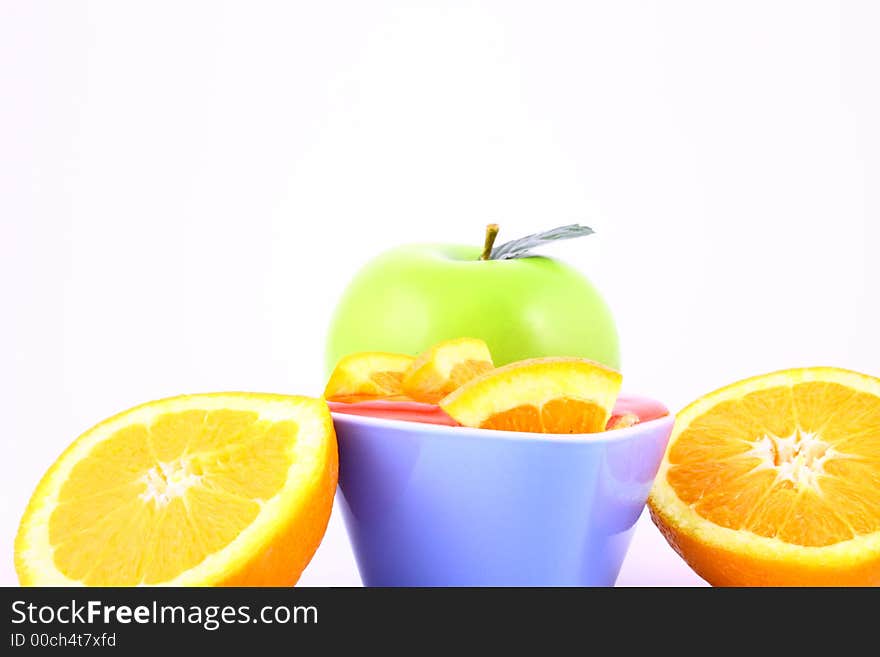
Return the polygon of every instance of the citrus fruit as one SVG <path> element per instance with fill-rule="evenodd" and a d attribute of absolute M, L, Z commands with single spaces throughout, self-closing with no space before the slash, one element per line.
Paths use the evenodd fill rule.
<path fill-rule="evenodd" d="M 563 357 L 551 357 L 519 361 L 490 371 L 468 382 L 440 401 L 441 409 L 464 426 L 503 430 L 542 433 L 590 433 L 603 431 L 609 418 L 622 381 L 621 374 L 601 364 L 586 359 Z"/>
<path fill-rule="evenodd" d="M 625 412 L 623 414 L 611 417 L 606 428 L 608 430 L 613 430 L 629 428 L 639 423 L 639 417 L 637 414 L 630 412 Z"/>
<path fill-rule="evenodd" d="M 471 379 L 493 368 L 492 358 L 487 345 L 483 340 L 465 337 L 441 342 L 432 346 L 415 359 L 404 375 L 402 382 L 403 392 L 414 400 L 429 403 L 435 403 Z"/>
<path fill-rule="evenodd" d="M 293 585 L 321 541 L 327 525 L 337 481 L 337 447 L 331 416 L 324 400 L 278 395 L 239 393 L 220 393 L 177 397 L 149 403 L 118 414 L 84 433 L 58 458 L 39 483 L 24 514 L 15 543 L 15 565 L 22 585 Z"/>
<path fill-rule="evenodd" d="M 880 585 L 880 379 L 836 368 L 805 368 L 778 372 L 738 382 L 695 401 L 679 414 L 648 502 L 652 517 L 671 545 L 697 573 L 713 585 Z"/>
<path fill-rule="evenodd" d="M 355 400 L 359 398 L 392 397 L 401 395 L 401 383 L 404 373 L 414 361 L 414 357 L 408 355 L 382 352 L 361 352 L 348 355 L 340 359 L 333 371 L 325 388 L 324 395 L 325 399 L 344 400 Z"/>

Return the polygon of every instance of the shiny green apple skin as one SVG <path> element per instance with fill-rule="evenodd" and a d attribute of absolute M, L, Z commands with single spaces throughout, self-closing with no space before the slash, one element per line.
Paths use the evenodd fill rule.
<path fill-rule="evenodd" d="M 426 244 L 399 247 L 386 251 L 365 265 L 349 284 L 337 306 L 328 331 L 325 356 L 327 375 L 343 355 L 364 351 L 384 351 L 416 355 L 438 341 L 460 337 L 474 337 L 486 340 L 497 366 L 527 358 L 547 356 L 575 356 L 589 358 L 619 370 L 620 362 L 617 330 L 609 308 L 597 290 L 581 273 L 563 262 L 545 257 L 529 257 L 506 260 L 479 260 L 480 249 L 471 246 Z"/>

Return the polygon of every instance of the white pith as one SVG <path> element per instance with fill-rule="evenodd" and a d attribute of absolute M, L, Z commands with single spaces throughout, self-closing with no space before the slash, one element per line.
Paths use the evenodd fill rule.
<path fill-rule="evenodd" d="M 159 462 L 139 479 L 145 484 L 145 490 L 138 497 L 145 502 L 154 501 L 158 507 L 166 506 L 172 499 L 184 496 L 189 488 L 201 482 L 202 476 L 191 471 L 191 465 L 188 459 L 179 458 L 171 462 Z"/>
<path fill-rule="evenodd" d="M 817 434 L 798 428 L 791 436 L 783 437 L 767 434 L 754 441 L 754 447 L 745 455 L 760 458 L 760 463 L 755 469 L 773 469 L 776 474 L 776 482 L 788 480 L 798 489 L 807 488 L 820 492 L 819 479 L 825 473 L 824 466 L 830 459 L 846 457 L 832 447 Z"/>

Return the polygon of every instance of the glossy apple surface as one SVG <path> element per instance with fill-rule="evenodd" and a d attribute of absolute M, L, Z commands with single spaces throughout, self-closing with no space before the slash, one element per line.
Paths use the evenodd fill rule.
<path fill-rule="evenodd" d="M 576 356 L 590 358 L 619 370 L 619 347 L 616 327 L 610 309 L 594 286 L 577 270 L 558 260 L 537 256 L 504 260 L 479 260 L 480 248 L 456 245 L 408 245 L 389 250 L 372 260 L 355 276 L 339 301 L 327 335 L 326 366 L 328 374 L 341 356 L 358 351 L 386 351 L 416 355 L 438 341 L 461 337 L 474 337 L 486 340 L 497 366 L 527 358 L 545 356 Z"/>

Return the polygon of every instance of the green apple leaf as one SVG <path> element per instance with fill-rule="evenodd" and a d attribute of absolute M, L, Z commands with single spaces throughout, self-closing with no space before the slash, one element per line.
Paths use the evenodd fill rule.
<path fill-rule="evenodd" d="M 526 257 L 531 250 L 548 242 L 575 238 L 593 234 L 595 231 L 589 227 L 576 224 L 570 224 L 534 234 L 505 243 L 492 249 L 490 259 L 509 259 Z"/>

